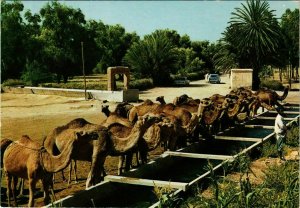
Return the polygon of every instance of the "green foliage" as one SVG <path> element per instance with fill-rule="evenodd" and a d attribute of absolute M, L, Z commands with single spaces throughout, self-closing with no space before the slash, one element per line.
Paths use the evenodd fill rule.
<path fill-rule="evenodd" d="M 278 90 L 283 90 L 284 88 L 283 84 L 279 81 L 275 80 L 262 80 L 260 84 L 261 89 L 263 87 L 269 88 L 267 89 Z"/>
<path fill-rule="evenodd" d="M 253 69 L 253 89 L 257 91 L 260 81 L 258 75 L 260 69 L 268 62 L 268 58 L 274 56 L 279 47 L 279 43 L 282 37 L 280 28 L 272 9 L 271 11 L 267 1 L 248 0 L 246 4 L 242 4 L 241 8 L 236 8 L 232 15 L 230 22 L 224 33 L 224 41 L 230 46 L 228 55 L 233 52 L 237 57 L 239 66 L 245 68 L 245 67 Z"/>
<path fill-rule="evenodd" d="M 272 201 L 275 207 L 299 207 L 299 165 L 297 162 L 293 162 L 289 163 L 285 163 L 280 165 L 276 164 L 269 166 L 265 174 L 265 187 L 269 189 L 275 189 L 275 194 L 276 198 Z"/>
<path fill-rule="evenodd" d="M 137 80 L 131 81 L 129 84 L 129 88 L 134 89 L 144 90 L 149 89 L 154 87 L 153 84 L 153 83 L 152 79 L 139 79 Z"/>
<path fill-rule="evenodd" d="M 18 79 L 25 64 L 26 56 L 23 55 L 27 52 L 25 47 L 26 37 L 24 25 L 21 15 L 22 10 L 23 11 L 24 7 L 21 1 L 15 1 L 7 3 L 6 1 L 1 1 L 1 79 L 2 83 L 5 79 Z"/>
<path fill-rule="evenodd" d="M 293 126 L 292 127 L 292 128 L 287 131 L 286 142 L 287 145 L 294 147 L 299 147 L 299 126 L 297 125 Z"/>
<path fill-rule="evenodd" d="M 277 157 L 277 150 L 275 141 L 272 142 L 273 141 L 268 141 L 264 143 L 263 143 L 262 147 L 258 148 L 262 151 L 261 152 L 262 157 Z M 273 139 L 275 140 L 275 138 Z"/>
<path fill-rule="evenodd" d="M 163 85 L 171 83 L 170 73 L 176 69 L 177 61 L 177 52 L 172 44 L 168 38 L 167 33 L 163 31 L 151 34 L 153 35 L 146 35 L 143 41 L 133 44 L 126 54 L 124 58 L 125 63 L 129 65 L 130 68 L 137 78 L 152 78 L 154 85 Z"/>
<path fill-rule="evenodd" d="M 280 27 L 281 25 L 282 33 L 284 34 L 285 46 L 284 50 L 281 52 L 285 53 L 283 58 L 287 58 L 285 59 L 291 63 L 288 64 L 292 64 L 293 67 L 299 67 L 299 9 L 294 9 L 296 10 L 292 11 L 289 9 L 287 9 L 281 18 L 281 22 Z"/>
<path fill-rule="evenodd" d="M 177 207 L 183 202 L 183 198 L 181 198 L 177 196 L 172 196 L 172 192 L 175 192 L 169 187 L 160 187 L 154 186 L 154 192 L 159 200 L 160 204 L 159 203 L 159 208 L 166 208 L 173 207 Z"/>
<path fill-rule="evenodd" d="M 22 80 L 30 85 L 34 86 L 38 86 L 39 83 L 48 82 L 53 80 L 53 77 L 51 73 L 47 72 L 47 70 L 40 64 L 36 61 L 32 61 L 34 62 L 28 63 L 25 65 L 25 69 L 22 74 L 21 78 Z"/>

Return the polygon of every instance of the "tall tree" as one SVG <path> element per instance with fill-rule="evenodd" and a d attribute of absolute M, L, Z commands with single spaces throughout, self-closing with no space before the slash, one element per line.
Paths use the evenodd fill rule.
<path fill-rule="evenodd" d="M 85 32 L 84 29 L 85 19 L 80 9 L 74 9 L 61 4 L 55 0 L 52 4 L 48 3 L 40 10 L 40 14 L 42 18 L 41 39 L 44 45 L 44 51 L 47 57 L 47 66 L 51 67 L 52 72 L 57 74 L 57 80 L 59 83 L 62 76 L 65 83 L 69 77 L 68 76 L 80 73 L 82 64 L 81 63 L 81 43 L 84 39 Z"/>
<path fill-rule="evenodd" d="M 24 24 L 22 19 L 21 14 L 24 8 L 23 4 L 19 1 L 15 1 L 8 3 L 5 1 L 1 1 L 1 39 L 2 37 L 1 46 L 2 51 L 1 57 L 1 81 L 10 78 L 19 78 L 24 67 L 25 63 L 25 58 L 24 54 L 26 54 L 25 48 L 24 46 L 26 35 L 25 36 Z"/>
<path fill-rule="evenodd" d="M 139 41 L 139 36 L 135 33 L 126 33 L 125 29 L 119 24 L 115 25 L 105 25 L 101 21 L 96 24 L 95 30 L 96 32 L 95 41 L 100 51 L 100 55 L 97 66 L 97 72 L 106 73 L 107 67 L 112 66 L 117 66 L 122 64 L 122 60 L 130 46 L 135 42 Z"/>
<path fill-rule="evenodd" d="M 295 78 L 294 72 L 293 74 L 295 68 L 296 70 L 296 77 L 298 77 L 299 59 L 299 9 L 294 9 L 296 10 L 292 11 L 289 9 L 287 9 L 281 18 L 281 23 L 280 25 L 283 31 L 286 48 L 286 52 L 288 61 L 287 61 L 290 66 L 293 78 L 294 76 Z"/>
<path fill-rule="evenodd" d="M 258 74 L 260 70 L 266 62 L 266 57 L 275 52 L 278 47 L 281 34 L 279 25 L 273 14 L 273 10 L 270 10 L 269 5 L 266 1 L 254 0 L 249 0 L 240 8 L 236 8 L 232 15 L 230 22 L 224 33 L 224 41 L 236 48 L 237 54 L 239 55 L 238 59 L 240 67 L 251 67 L 253 70 L 253 82 L 252 86 L 254 90 L 258 90 L 260 82 Z"/>
<path fill-rule="evenodd" d="M 174 46 L 170 40 L 166 31 L 156 31 L 150 35 L 146 35 L 143 40 L 137 43 L 133 44 L 126 54 L 124 58 L 124 62 L 129 65 L 137 77 L 142 78 L 148 77 L 152 78 L 155 85 L 162 85 L 170 83 L 170 73 L 176 69 L 178 60 L 178 56 L 177 51 Z"/>

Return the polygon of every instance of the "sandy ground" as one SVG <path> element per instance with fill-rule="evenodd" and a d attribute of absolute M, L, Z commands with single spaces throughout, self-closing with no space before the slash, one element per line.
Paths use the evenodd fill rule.
<path fill-rule="evenodd" d="M 96 100 L 91 100 L 85 101 L 84 98 L 74 98 L 49 95 L 17 94 L 2 93 L 1 96 L 1 138 L 10 138 L 16 140 L 25 134 L 36 140 L 41 142 L 44 136 L 46 136 L 50 131 L 58 126 L 64 125 L 73 119 L 78 118 L 84 118 L 90 122 L 100 124 L 105 118 L 101 110 L 102 101 Z M 230 90 L 230 83 L 228 75 L 222 77 L 222 84 L 210 84 L 202 80 L 191 82 L 190 86 L 186 87 L 179 87 L 157 88 L 140 92 L 140 100 L 148 99 L 155 100 L 156 97 L 164 95 L 166 102 L 172 102 L 175 97 L 186 94 L 194 98 L 203 98 L 208 97 L 216 93 L 226 95 Z M 79 171 L 79 177 L 81 180 L 79 184 L 73 185 L 68 189 L 66 189 L 66 183 L 62 183 L 60 177 L 55 185 L 57 199 L 85 188 L 86 169 L 89 168 L 89 164 L 81 162 L 78 166 L 81 167 Z M 105 164 L 105 168 L 109 174 L 116 173 L 117 163 L 117 158 L 108 157 Z M 300 103 L 299 91 L 290 91 L 288 96 L 284 102 Z M 38 198 L 36 206 L 42 205 L 42 199 Z M 113 111 L 116 103 L 104 103 L 110 105 Z M 153 155 L 161 154 L 161 150 L 158 150 Z M 26 198 L 20 203 L 27 204 Z M 1 202 L 1 206 L 5 206 L 4 202 Z M 299 89 L 299 85 L 293 87 Z M 5 187 L 5 182 L 1 187 Z M 282 91 L 277 93 L 281 95 Z M 1 188 L 2 191 L 6 189 Z"/>

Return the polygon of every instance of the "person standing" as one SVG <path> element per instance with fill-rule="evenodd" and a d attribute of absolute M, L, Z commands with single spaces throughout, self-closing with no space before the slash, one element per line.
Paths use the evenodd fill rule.
<path fill-rule="evenodd" d="M 285 161 L 285 158 L 283 152 L 283 148 L 286 137 L 287 128 L 283 121 L 283 117 L 285 116 L 284 112 L 282 108 L 279 108 L 275 110 L 277 110 L 278 114 L 275 120 L 275 125 L 274 129 L 276 136 L 276 141 L 277 151 L 279 156 L 281 160 Z"/>

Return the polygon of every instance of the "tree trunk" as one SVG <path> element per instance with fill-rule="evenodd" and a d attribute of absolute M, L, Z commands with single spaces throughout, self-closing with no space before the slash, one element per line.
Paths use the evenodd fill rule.
<path fill-rule="evenodd" d="M 258 68 L 254 68 L 253 71 L 253 77 L 252 86 L 252 90 L 257 91 L 259 88 L 260 84 L 260 80 L 258 74 L 259 74 L 258 72 Z"/>

